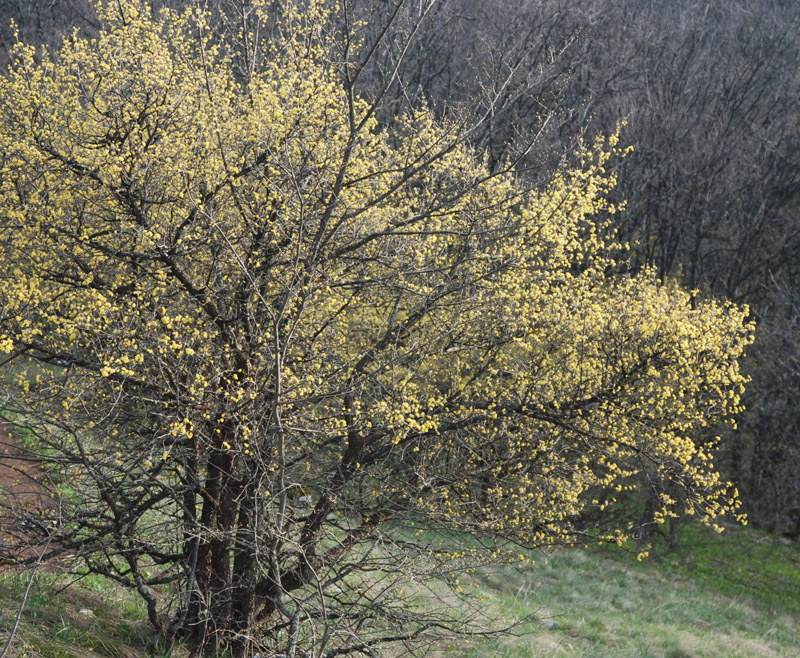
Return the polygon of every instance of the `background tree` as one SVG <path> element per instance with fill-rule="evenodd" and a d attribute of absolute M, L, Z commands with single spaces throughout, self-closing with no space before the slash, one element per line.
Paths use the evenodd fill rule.
<path fill-rule="evenodd" d="M 140 593 L 160 639 L 188 636 L 205 656 L 228 646 L 236 657 L 258 648 L 333 657 L 442 632 L 467 632 L 458 605 L 427 613 L 412 605 L 422 585 L 499 556 L 500 549 L 577 541 L 622 541 L 637 528 L 602 514 L 618 496 L 645 484 L 656 495 L 645 524 L 688 513 L 710 521 L 736 512 L 737 500 L 712 467 L 713 439 L 695 440 L 709 424 L 738 410 L 743 380 L 737 363 L 752 334 L 743 310 L 662 284 L 651 269 L 628 274 L 610 224 L 618 208 L 606 201 L 616 179 L 605 169 L 622 154 L 616 133 L 582 148 L 542 186 L 531 187 L 502 157 L 470 143 L 509 106 L 498 93 L 478 123 L 452 120 L 419 106 L 380 114 L 395 79 L 366 98 L 356 91 L 378 42 L 358 43 L 363 26 L 314 2 L 288 6 L 278 19 L 256 12 L 251 32 L 229 41 L 211 32 L 208 13 L 194 9 L 154 14 L 137 0 L 97 4 L 100 27 L 96 41 L 74 34 L 52 55 L 18 43 L 0 90 L 0 241 L 6 266 L 0 278 L 0 345 L 15 373 L 4 381 L 7 419 L 34 429 L 30 449 L 64 479 L 55 488 L 62 526 L 54 551 L 75 553 L 79 570 L 105 575 Z M 453 533 L 446 550 L 418 530 Z"/>

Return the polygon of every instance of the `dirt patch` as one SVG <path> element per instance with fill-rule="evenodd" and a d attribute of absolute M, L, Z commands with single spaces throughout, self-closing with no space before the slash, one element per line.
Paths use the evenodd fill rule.
<path fill-rule="evenodd" d="M 7 427 L 0 425 L 0 565 L 11 564 L 38 555 L 58 524 L 55 520 L 55 509 L 47 475 L 38 462 Z"/>

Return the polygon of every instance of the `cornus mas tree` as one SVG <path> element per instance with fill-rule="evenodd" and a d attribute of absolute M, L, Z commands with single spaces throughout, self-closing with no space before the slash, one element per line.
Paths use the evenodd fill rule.
<path fill-rule="evenodd" d="M 33 432 L 27 448 L 49 466 L 59 515 L 53 552 L 72 552 L 74 569 L 106 575 L 141 593 L 160 640 L 188 637 L 199 653 L 271 651 L 327 656 L 374 652 L 383 643 L 413 642 L 433 633 L 481 631 L 468 606 L 414 606 L 427 590 L 441 594 L 437 576 L 453 585 L 453 595 L 470 596 L 450 575 L 505 555 L 499 549 L 583 540 L 622 541 L 637 529 L 604 521 L 617 496 L 637 487 L 647 488 L 649 523 L 688 512 L 706 520 L 736 512 L 736 499 L 714 471 L 711 423 L 737 411 L 743 380 L 736 363 L 751 336 L 744 309 L 708 300 L 656 280 L 651 271 L 626 275 L 609 231 L 607 160 L 621 155 L 615 135 L 585 148 L 538 189 L 529 189 L 510 167 L 493 173 L 469 146 L 470 126 L 436 120 L 423 108 L 384 127 L 373 116 L 381 100 L 358 97 L 354 83 L 376 44 L 352 45 L 356 28 L 337 33 L 331 15 L 317 2 L 289 6 L 273 24 L 269 41 L 242 32 L 247 58 L 210 31 L 203 11 L 153 13 L 140 1 L 96 3 L 102 27 L 94 41 L 74 33 L 55 54 L 16 45 L 12 67 L 0 83 L 0 226 L 4 264 L 0 279 L 0 346 L 5 357 L 5 414 Z"/>

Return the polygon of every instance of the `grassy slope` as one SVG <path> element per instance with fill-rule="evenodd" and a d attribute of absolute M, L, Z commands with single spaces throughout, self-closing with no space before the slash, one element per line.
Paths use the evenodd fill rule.
<path fill-rule="evenodd" d="M 50 570 L 37 573 L 28 597 L 27 604 L 13 647 L 7 656 L 31 658 L 95 658 L 99 656 L 121 658 L 138 658 L 145 656 L 149 634 L 144 606 L 129 594 L 100 579 L 88 578 L 64 588 L 73 581 L 55 571 Z M 8 567 L 0 576 L 0 641 L 5 644 L 28 580 L 28 574 Z"/>
<path fill-rule="evenodd" d="M 507 567 L 485 577 L 485 586 L 495 595 L 493 605 L 506 614 L 521 615 L 535 611 L 539 620 L 555 620 L 556 627 L 548 630 L 543 623 L 534 623 L 531 634 L 510 640 L 443 647 L 442 656 L 476 657 L 481 656 L 516 657 L 622 657 L 709 658 L 800 657 L 800 545 L 772 539 L 752 530 L 732 529 L 721 537 L 702 528 L 685 529 L 680 548 L 639 564 L 632 557 L 607 550 L 557 551 L 527 574 Z"/>
<path fill-rule="evenodd" d="M 533 568 L 501 567 L 477 577 L 476 584 L 486 596 L 487 613 L 498 618 L 535 614 L 539 620 L 527 627 L 528 633 L 517 637 L 468 643 L 452 642 L 436 648 L 440 658 L 522 657 L 662 657 L 666 658 L 713 657 L 800 657 L 800 545 L 776 541 L 750 530 L 736 529 L 721 537 L 698 529 L 686 530 L 681 549 L 638 564 L 631 556 L 605 550 L 557 551 L 548 556 L 532 555 L 538 561 Z M 148 634 L 143 608 L 135 599 L 98 580 L 87 580 L 59 593 L 66 580 L 55 573 L 39 573 L 11 656 L 59 658 L 93 658 L 97 656 L 144 657 Z M 0 576 L 0 645 L 4 644 L 25 584 L 25 575 L 8 570 Z M 556 621 L 556 628 L 547 628 L 540 620 Z"/>

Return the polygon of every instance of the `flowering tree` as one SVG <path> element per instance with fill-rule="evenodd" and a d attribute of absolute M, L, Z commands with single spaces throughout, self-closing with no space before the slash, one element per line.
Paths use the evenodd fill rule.
<path fill-rule="evenodd" d="M 743 309 L 707 300 L 644 274 L 624 276 L 623 247 L 609 238 L 607 193 L 615 179 L 603 167 L 621 154 L 614 135 L 577 153 L 580 167 L 556 170 L 547 186 L 528 190 L 509 166 L 490 173 L 482 154 L 469 149 L 470 126 L 434 120 L 424 107 L 386 127 L 374 118 L 381 99 L 360 98 L 353 87 L 375 44 L 356 44 L 357 25 L 338 37 L 322 3 L 290 4 L 264 42 L 251 32 L 238 40 L 264 59 L 247 67 L 210 29 L 203 11 L 153 13 L 139 0 L 96 4 L 102 28 L 96 41 L 73 34 L 54 55 L 17 44 L 10 71 L 0 82 L 0 241 L 5 264 L 0 279 L 0 348 L 13 368 L 4 378 L 6 409 L 35 434 L 27 448 L 52 465 L 63 522 L 53 550 L 76 554 L 78 569 L 106 575 L 141 593 L 159 637 L 188 636 L 205 656 L 229 646 L 236 657 L 258 648 L 330 657 L 465 628 L 454 610 L 436 615 L 410 603 L 424 590 L 418 579 L 498 558 L 498 548 L 583 540 L 622 541 L 636 528 L 603 523 L 616 494 L 646 483 L 656 498 L 648 523 L 686 512 L 707 520 L 735 512 L 736 500 L 714 471 L 707 425 L 736 411 L 743 380 L 736 363 L 752 334 Z M 444 552 L 430 543 L 430 531 L 454 532 Z"/>

